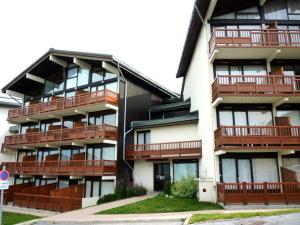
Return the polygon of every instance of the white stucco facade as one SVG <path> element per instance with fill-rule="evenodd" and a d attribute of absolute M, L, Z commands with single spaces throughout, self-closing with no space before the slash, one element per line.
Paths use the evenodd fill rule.
<path fill-rule="evenodd" d="M 174 125 L 170 126 L 156 127 L 144 129 L 139 129 L 135 131 L 135 145 L 137 142 L 137 132 L 144 131 L 150 131 L 150 143 L 152 144 L 173 142 L 190 141 L 195 141 L 200 140 L 198 134 L 198 127 L 197 123 L 190 123 L 188 124 Z M 150 192 L 154 192 L 154 163 L 167 162 L 170 166 L 170 179 L 173 180 L 173 159 L 168 159 L 163 161 L 156 160 L 158 161 L 135 160 L 134 165 L 133 176 L 135 184 L 141 185 L 146 188 Z"/>

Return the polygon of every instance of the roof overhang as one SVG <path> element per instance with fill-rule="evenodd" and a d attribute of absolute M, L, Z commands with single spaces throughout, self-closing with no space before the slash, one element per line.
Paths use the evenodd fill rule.
<path fill-rule="evenodd" d="M 175 92 L 171 91 L 145 76 L 143 74 L 129 66 L 120 60 L 108 54 L 102 54 L 82 52 L 62 50 L 58 50 L 52 48 L 27 68 L 15 78 L 5 86 L 2 88 L 2 92 L 5 93 L 9 90 L 15 91 L 19 92 L 13 87 L 20 86 L 26 86 L 26 82 L 30 82 L 26 78 L 31 73 L 35 75 L 29 77 L 33 78 L 37 78 L 40 74 L 36 74 L 35 68 L 44 62 L 46 71 L 49 67 L 53 68 L 62 67 L 66 67 L 65 60 L 71 60 L 72 63 L 81 64 L 85 66 L 89 66 L 88 62 L 95 61 L 103 62 L 107 62 L 117 67 L 127 71 L 131 76 L 145 83 L 153 88 L 167 97 L 179 97 Z"/>
<path fill-rule="evenodd" d="M 213 17 L 227 13 L 233 11 L 241 10 L 247 8 L 254 6 L 260 3 L 261 5 L 261 1 L 257 0 L 249 0 L 245 1 L 237 0 L 196 0 L 194 6 L 185 42 L 176 76 L 178 78 L 185 76 L 189 67 L 197 42 L 199 35 L 203 25 L 202 19 L 207 18 L 211 16 Z"/>

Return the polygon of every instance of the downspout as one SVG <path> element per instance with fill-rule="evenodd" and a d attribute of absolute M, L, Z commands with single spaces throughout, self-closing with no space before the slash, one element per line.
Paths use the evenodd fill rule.
<path fill-rule="evenodd" d="M 122 148 L 123 154 L 123 160 L 128 167 L 132 170 L 133 170 L 133 168 L 128 162 L 125 157 L 125 148 L 126 138 L 127 134 L 131 132 L 133 129 L 131 128 L 130 130 L 126 131 L 126 119 L 127 103 L 127 81 L 122 72 L 120 67 L 119 63 L 117 64 L 118 68 L 120 74 L 124 80 L 125 84 L 124 97 L 124 115 L 123 132 L 123 144 Z"/>

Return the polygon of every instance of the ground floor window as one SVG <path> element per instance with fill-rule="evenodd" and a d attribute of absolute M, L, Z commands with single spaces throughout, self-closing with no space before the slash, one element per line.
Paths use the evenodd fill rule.
<path fill-rule="evenodd" d="M 300 182 L 300 157 L 287 157 L 282 159 L 283 167 L 284 167 L 291 170 L 296 172 L 298 182 L 299 180 Z"/>
<path fill-rule="evenodd" d="M 182 179 L 182 178 L 193 177 L 198 177 L 198 160 L 174 160 L 173 163 L 173 179 L 174 181 L 178 181 Z"/>
<path fill-rule="evenodd" d="M 241 157 L 229 157 L 221 158 L 221 181 L 229 183 L 244 182 L 279 182 L 278 173 L 277 158 L 262 157 L 258 157 L 252 156 L 245 157 L 239 156 Z"/>
<path fill-rule="evenodd" d="M 20 184 L 33 182 L 33 178 L 21 178 L 19 177 L 21 176 L 17 175 L 16 174 L 14 183 L 15 185 Z"/>
<path fill-rule="evenodd" d="M 53 183 L 56 183 L 57 182 L 56 179 L 45 179 L 41 177 L 36 177 L 35 180 L 34 184 L 36 185 L 34 186 L 41 186 Z"/>
<path fill-rule="evenodd" d="M 114 182 L 111 180 L 101 180 L 101 177 L 89 177 L 91 178 L 86 178 L 85 185 L 85 196 L 86 198 L 91 197 L 97 197 L 112 193 L 114 193 Z"/>

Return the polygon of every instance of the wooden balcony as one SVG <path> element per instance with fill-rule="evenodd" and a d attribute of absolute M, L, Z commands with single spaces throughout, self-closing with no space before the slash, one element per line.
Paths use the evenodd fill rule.
<path fill-rule="evenodd" d="M 272 75 L 251 75 L 253 76 L 245 75 L 238 75 L 240 76 L 232 75 L 227 76 L 218 76 L 215 80 L 212 86 L 213 101 L 219 97 L 273 97 L 300 97 L 300 76 L 294 76 Z"/>
<path fill-rule="evenodd" d="M 220 126 L 215 132 L 215 142 L 216 150 L 251 150 L 256 149 L 261 150 L 265 149 L 274 150 L 300 150 L 300 126 Z"/>
<path fill-rule="evenodd" d="M 38 103 L 32 104 L 26 107 L 22 107 L 14 109 L 9 110 L 7 120 L 11 122 L 17 123 L 21 123 L 30 120 L 37 120 L 48 119 L 52 117 L 60 117 L 70 115 L 78 114 L 78 110 L 79 111 L 87 113 L 90 112 L 103 110 L 108 109 L 115 109 L 118 107 L 119 99 L 119 95 L 109 90 L 102 90 L 102 91 L 90 93 L 81 93 L 74 97 L 66 98 L 56 98 L 50 102 L 42 103 Z"/>
<path fill-rule="evenodd" d="M 209 42 L 209 46 L 210 56 L 211 60 L 219 58 L 234 59 L 259 59 L 266 58 L 295 59 L 299 58 L 300 38 L 300 30 L 291 30 L 269 29 L 252 30 L 248 29 L 214 29 L 211 38 Z"/>
<path fill-rule="evenodd" d="M 34 175 L 57 176 L 97 176 L 112 175 L 116 175 L 117 166 L 116 161 L 110 160 L 63 160 L 59 161 L 33 161 L 15 162 L 11 162 L 3 163 L 8 171 L 12 174 L 29 175 Z"/>
<path fill-rule="evenodd" d="M 73 128 L 61 129 L 53 130 L 45 132 L 32 132 L 24 134 L 7 136 L 5 137 L 4 144 L 5 148 L 12 149 L 18 149 L 24 147 L 30 148 L 41 147 L 45 147 L 45 145 L 51 145 L 55 146 L 66 145 L 71 145 L 75 143 L 83 144 L 96 143 L 100 143 L 106 139 L 113 140 L 117 140 L 118 134 L 118 129 L 117 127 L 104 124 L 100 125 L 83 126 Z"/>
<path fill-rule="evenodd" d="M 198 158 L 202 156 L 202 146 L 201 141 L 185 141 L 183 142 L 173 142 L 165 143 L 149 144 L 127 145 L 126 150 L 126 160 L 144 160 L 177 159 L 194 158 Z"/>
<path fill-rule="evenodd" d="M 218 201 L 227 204 L 280 204 L 300 204 L 300 183 L 298 182 L 269 183 L 268 182 L 260 183 L 247 183 L 221 183 L 217 184 L 217 191 Z"/>

